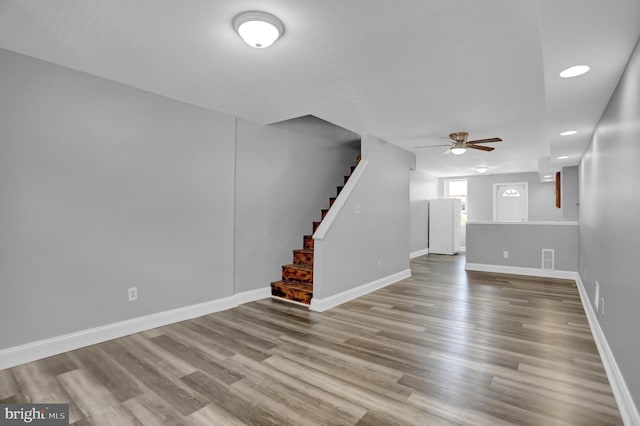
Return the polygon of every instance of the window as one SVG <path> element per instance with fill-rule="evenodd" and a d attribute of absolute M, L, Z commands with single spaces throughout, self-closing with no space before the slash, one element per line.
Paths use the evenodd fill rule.
<path fill-rule="evenodd" d="M 515 189 L 507 189 L 502 193 L 502 197 L 509 197 L 507 198 L 519 197 L 521 196 L 520 192 Z"/>
<path fill-rule="evenodd" d="M 467 180 L 449 180 L 445 182 L 445 198 L 456 198 L 461 200 L 461 223 L 463 226 L 466 225 L 467 219 Z"/>

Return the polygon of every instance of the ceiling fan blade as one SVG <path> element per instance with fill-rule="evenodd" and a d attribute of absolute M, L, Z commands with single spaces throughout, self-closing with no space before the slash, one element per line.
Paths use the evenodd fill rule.
<path fill-rule="evenodd" d="M 491 138 L 478 140 L 468 141 L 465 143 L 470 144 L 484 143 L 497 142 L 501 142 L 502 140 L 501 138 L 495 137 L 496 138 Z"/>
<path fill-rule="evenodd" d="M 491 147 L 488 147 L 479 145 L 467 144 L 466 147 L 468 148 L 481 150 L 486 151 L 492 151 L 496 148 Z"/>
<path fill-rule="evenodd" d="M 450 146 L 450 144 L 444 144 L 440 145 L 436 145 L 424 146 L 415 147 L 416 149 L 421 148 L 430 148 L 435 147 Z"/>

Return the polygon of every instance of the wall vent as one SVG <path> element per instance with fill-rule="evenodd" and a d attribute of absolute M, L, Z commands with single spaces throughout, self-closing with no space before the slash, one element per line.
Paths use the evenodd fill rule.
<path fill-rule="evenodd" d="M 547 270 L 554 270 L 555 268 L 554 260 L 555 256 L 555 250 L 553 249 L 542 249 L 542 269 Z"/>

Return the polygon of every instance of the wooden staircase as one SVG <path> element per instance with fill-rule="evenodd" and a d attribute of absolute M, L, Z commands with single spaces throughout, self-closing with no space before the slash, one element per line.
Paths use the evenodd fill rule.
<path fill-rule="evenodd" d="M 303 248 L 299 249 L 293 250 L 293 264 L 282 265 L 282 276 L 280 281 L 271 282 L 271 290 L 272 296 L 278 298 L 307 305 L 310 305 L 313 294 L 313 274 L 314 252 L 314 241 L 312 235 L 304 235 L 303 240 Z M 313 234 L 315 232 L 340 193 L 344 186 L 337 186 L 337 196 L 329 198 L 329 208 L 321 210 L 321 221 L 313 221 Z M 357 156 L 356 165 L 351 167 L 349 176 L 344 176 L 344 183 L 346 183 L 360 161 L 361 157 Z"/>

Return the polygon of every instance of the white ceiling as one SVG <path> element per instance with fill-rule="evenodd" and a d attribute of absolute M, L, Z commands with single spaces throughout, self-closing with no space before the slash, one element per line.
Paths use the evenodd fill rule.
<path fill-rule="evenodd" d="M 412 151 L 417 146 L 447 143 L 439 137 L 458 130 L 469 131 L 471 140 L 497 136 L 505 139 L 490 153 L 470 150 L 462 156 L 441 155 L 445 148 L 416 149 L 418 167 L 437 176 L 473 175 L 475 166 L 488 165 L 492 174 L 537 170 L 540 157 L 551 157 L 552 166 L 576 165 L 640 35 L 640 1 L 636 0 L 385 0 L 225 0 L 0 0 L 0 47 L 177 99 L 266 124 L 311 114 L 358 133 L 372 134 Z M 244 44 L 231 27 L 231 20 L 239 11 L 263 10 L 279 16 L 286 28 L 284 37 L 269 49 L 253 49 Z M 576 63 L 591 65 L 591 72 L 575 79 L 560 79 L 557 73 Z M 578 129 L 578 136 L 559 137 L 560 131 Z M 560 155 L 571 156 L 567 161 L 555 160 Z"/>

